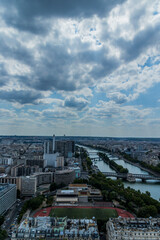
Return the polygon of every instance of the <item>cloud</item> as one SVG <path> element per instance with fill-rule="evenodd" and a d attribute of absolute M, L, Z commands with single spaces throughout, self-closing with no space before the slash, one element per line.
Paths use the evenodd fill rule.
<path fill-rule="evenodd" d="M 125 132 L 125 124 L 135 133 L 136 127 L 145 124 L 152 130 L 150 118 L 159 119 L 159 110 L 155 108 L 159 98 L 158 89 L 160 81 L 159 61 L 160 51 L 159 45 L 160 33 L 160 3 L 156 0 L 150 2 L 134 0 L 127 1 L 123 0 L 87 0 L 67 0 L 54 1 L 48 0 L 24 0 L 18 1 L 0 0 L 1 11 L 0 20 L 1 24 L 0 29 L 0 94 L 2 117 L 1 124 L 6 125 L 2 132 L 7 131 L 7 126 L 15 126 L 22 122 L 16 129 L 20 130 L 20 126 L 27 126 L 39 134 L 38 127 L 44 126 L 50 135 L 50 128 L 56 128 L 61 133 L 70 125 L 67 131 L 76 134 L 84 132 L 98 135 L 98 130 L 102 135 L 114 129 L 116 133 L 123 134 L 119 129 L 122 125 Z M 150 96 L 155 93 L 153 106 L 146 100 L 146 96 Z M 145 93 L 145 98 L 146 102 L 142 100 Z M 4 107 L 8 108 L 5 113 Z M 134 131 L 132 126 L 135 122 Z"/>
<path fill-rule="evenodd" d="M 126 102 L 127 102 L 128 99 L 126 95 L 119 92 L 115 92 L 107 94 L 108 99 L 109 98 L 118 104 L 122 104 Z"/>
<path fill-rule="evenodd" d="M 8 119 L 9 118 L 10 119 L 14 117 L 16 117 L 16 113 L 15 112 L 11 110 L 5 109 L 0 108 L 0 119 L 3 118 Z"/>
<path fill-rule="evenodd" d="M 139 57 L 139 55 L 147 51 L 149 47 L 153 47 L 156 46 L 157 43 L 159 43 L 160 35 L 160 25 L 158 22 L 156 25 L 152 25 L 148 26 L 144 29 L 138 32 L 132 40 L 127 40 L 123 38 L 120 38 L 115 41 L 117 46 L 121 48 L 122 53 L 121 56 L 124 60 L 128 62 L 133 60 Z"/>
<path fill-rule="evenodd" d="M 86 99 L 82 98 L 78 98 L 70 96 L 71 97 L 66 98 L 64 104 L 65 107 L 77 109 L 79 111 L 83 110 L 88 104 L 89 103 Z"/>
<path fill-rule="evenodd" d="M 4 86 L 5 84 L 6 86 L 6 79 L 7 75 L 8 75 L 6 70 L 5 67 L 4 63 L 0 63 L 0 87 Z"/>
<path fill-rule="evenodd" d="M 54 120 L 58 119 L 61 120 L 63 119 L 67 121 L 69 119 L 77 118 L 78 116 L 77 114 L 71 111 L 68 111 L 64 109 L 60 108 L 55 108 L 55 110 L 49 109 L 42 111 L 42 115 L 41 116 L 45 119 L 50 120 Z"/>
<path fill-rule="evenodd" d="M 0 33 L 0 42 L 1 40 L 0 49 L 0 53 L 4 58 L 17 60 L 26 64 L 32 65 L 33 56 L 34 57 L 31 51 L 19 41 L 16 39 L 14 34 L 10 36 L 4 33 Z"/>
<path fill-rule="evenodd" d="M 42 98 L 42 94 L 41 93 L 28 90 L 14 90 L 10 91 L 0 90 L 0 98 L 1 100 L 5 100 L 9 102 L 23 104 L 36 104 L 37 99 Z"/>
<path fill-rule="evenodd" d="M 27 1 L 23 0 L 14 2 L 7 0 L 3 1 L 1 0 L 0 2 L 4 9 L 3 17 L 6 23 L 11 26 L 16 28 L 22 31 L 29 31 L 33 33 L 44 33 L 45 29 L 43 22 L 44 19 L 55 17 L 54 18 L 60 17 L 58 18 L 89 18 L 95 15 L 102 17 L 106 16 L 112 8 L 119 4 L 122 4 L 126 0 L 114 0 L 110 1 L 106 0 L 87 0 L 89 1 L 84 0 L 78 1 L 80 0 L 68 0 L 67 2 L 64 0 L 55 1 L 47 0 L 45 2 L 42 0 L 35 0 L 33 1 L 29 0 Z"/>
<path fill-rule="evenodd" d="M 148 108 L 144 108 L 144 109 L 140 106 L 122 106 L 118 104 L 113 101 L 109 101 L 107 102 L 100 100 L 98 104 L 94 107 L 89 109 L 88 114 L 91 116 L 101 119 L 135 119 L 143 119 L 150 115 L 152 111 L 152 109 Z"/>

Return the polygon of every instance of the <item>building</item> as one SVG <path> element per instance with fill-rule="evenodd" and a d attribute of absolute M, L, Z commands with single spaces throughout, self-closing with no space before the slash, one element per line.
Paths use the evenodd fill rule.
<path fill-rule="evenodd" d="M 55 171 L 54 178 L 55 183 L 58 184 L 65 183 L 63 184 L 67 185 L 71 183 L 75 180 L 75 171 L 72 169 L 65 169 L 67 170 Z"/>
<path fill-rule="evenodd" d="M 64 167 L 64 157 L 60 152 L 56 151 L 55 150 L 55 135 L 53 135 L 53 141 L 48 141 L 44 142 L 44 153 L 43 157 L 44 161 L 44 167 L 52 167 L 56 168 L 60 167 Z"/>
<path fill-rule="evenodd" d="M 55 141 L 55 151 L 60 153 L 66 158 L 71 158 L 73 155 L 75 151 L 75 145 L 74 141 Z"/>
<path fill-rule="evenodd" d="M 56 196 L 56 203 L 59 204 L 73 204 L 78 203 L 78 190 L 76 189 L 72 190 L 58 190 Z"/>
<path fill-rule="evenodd" d="M 51 184 L 49 183 L 53 182 L 53 172 L 43 172 L 39 173 L 36 173 L 31 176 L 34 177 L 37 179 L 37 184 L 36 185 L 37 187 L 44 184 Z"/>
<path fill-rule="evenodd" d="M 21 194 L 24 196 L 34 196 L 36 192 L 37 188 L 37 178 L 33 176 L 27 176 L 25 177 L 21 177 Z"/>
<path fill-rule="evenodd" d="M 14 184 L 0 184 L 0 215 L 4 214 L 16 201 L 16 194 L 17 196 L 16 185 Z"/>
<path fill-rule="evenodd" d="M 74 190 L 77 189 L 79 194 L 78 195 L 79 202 L 88 202 L 88 200 L 93 201 L 93 200 L 96 201 L 102 201 L 103 199 L 103 197 L 100 190 L 98 189 L 93 188 L 90 186 L 86 184 L 70 184 L 69 187 L 70 190 Z"/>
<path fill-rule="evenodd" d="M 13 165 L 13 159 L 10 157 L 0 157 L 0 165 Z"/>
<path fill-rule="evenodd" d="M 17 189 L 21 190 L 21 181 L 20 177 L 12 177 L 8 176 L 5 174 L 0 174 L 0 184 L 5 184 L 3 183 L 8 184 L 16 184 L 17 188 Z"/>
<path fill-rule="evenodd" d="M 160 218 L 148 218 L 150 219 L 144 218 L 138 218 L 134 219 L 128 218 L 123 218 L 119 217 L 114 219 L 112 218 L 107 222 L 106 227 L 108 240 L 145 240 L 159 240 L 160 238 Z"/>
<path fill-rule="evenodd" d="M 44 159 L 26 159 L 25 162 L 26 165 L 29 166 L 39 166 L 40 169 L 43 169 L 44 167 Z"/>
<path fill-rule="evenodd" d="M 81 170 L 80 167 L 76 166 L 78 167 L 70 167 L 71 170 L 72 168 L 75 172 L 75 178 L 80 178 L 81 174 Z"/>
<path fill-rule="evenodd" d="M 45 141 L 44 144 L 44 155 L 46 154 L 50 154 L 59 153 L 66 158 L 71 158 L 73 155 L 75 151 L 75 145 L 74 141 L 68 141 L 70 140 L 64 141 L 56 141 L 55 139 L 55 135 L 53 135 L 53 140 L 51 141 Z"/>
<path fill-rule="evenodd" d="M 11 175 L 12 177 L 23 176 L 27 176 L 32 174 L 36 172 L 39 172 L 40 171 L 39 166 L 26 166 L 23 164 L 18 164 L 20 165 L 16 165 L 11 168 Z"/>
<path fill-rule="evenodd" d="M 46 217 L 37 217 L 35 218 L 28 218 L 23 221 L 18 228 L 13 229 L 12 233 L 11 240 L 22 240 L 43 239 L 47 239 L 47 240 L 51 239 L 60 240 L 64 239 L 69 240 L 69 239 L 78 240 L 99 240 L 99 235 L 96 221 L 93 219 L 67 219 L 66 217 L 62 218 Z"/>

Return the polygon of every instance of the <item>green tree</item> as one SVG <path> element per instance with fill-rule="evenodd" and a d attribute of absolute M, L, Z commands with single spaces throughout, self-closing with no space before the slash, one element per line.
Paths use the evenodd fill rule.
<path fill-rule="evenodd" d="M 148 206 L 147 206 L 140 208 L 137 215 L 139 216 L 137 217 L 144 217 L 144 218 L 152 216 L 153 217 L 157 216 L 158 212 L 156 207 L 152 205 Z"/>
<path fill-rule="evenodd" d="M 7 238 L 7 234 L 6 230 L 1 230 L 0 228 L 0 240 L 3 240 Z"/>
<path fill-rule="evenodd" d="M 0 216 L 0 227 L 2 225 L 5 219 L 4 220 L 4 216 Z"/>

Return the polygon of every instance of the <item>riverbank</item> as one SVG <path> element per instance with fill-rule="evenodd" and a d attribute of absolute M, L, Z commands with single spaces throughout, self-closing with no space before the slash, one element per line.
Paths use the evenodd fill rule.
<path fill-rule="evenodd" d="M 118 158 L 119 159 L 121 159 L 126 162 L 141 169 L 142 170 L 143 170 L 151 174 L 152 175 L 154 175 L 156 177 L 160 177 L 160 174 L 156 173 L 151 170 L 149 170 L 149 169 L 142 166 L 138 163 L 133 163 L 133 162 L 126 159 L 121 155 L 117 153 L 112 153 L 111 155 Z"/>
<path fill-rule="evenodd" d="M 153 171 L 140 165 L 139 163 L 135 163 L 131 161 L 130 161 L 122 156 L 121 154 L 117 153 L 113 153 L 113 152 L 111 153 L 106 150 L 108 149 L 103 149 L 96 147 L 88 145 L 83 145 L 84 147 L 88 147 L 98 151 L 103 151 L 110 154 L 111 156 L 116 157 L 120 160 L 121 159 L 127 163 L 131 164 L 132 165 L 141 169 L 142 170 L 147 172 L 156 177 L 160 177 L 160 174 Z"/>

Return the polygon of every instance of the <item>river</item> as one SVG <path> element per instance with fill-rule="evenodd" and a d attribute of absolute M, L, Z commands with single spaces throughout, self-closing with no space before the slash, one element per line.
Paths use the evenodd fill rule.
<path fill-rule="evenodd" d="M 160 182 L 157 182 L 153 180 L 149 180 L 145 183 L 140 180 L 136 180 L 136 182 L 134 183 L 128 183 L 130 182 L 123 181 L 125 187 L 129 187 L 128 186 L 136 190 L 141 190 L 139 191 L 146 193 L 144 192 L 149 191 L 151 195 L 154 199 L 159 200 L 160 198 Z M 137 174 L 149 174 L 149 173 L 133 165 L 126 162 L 122 159 L 119 159 L 107 153 L 108 156 L 110 160 L 114 160 L 117 164 L 124 166 L 123 167 L 128 169 L 130 173 Z M 93 161 L 93 165 L 94 164 L 98 167 L 100 171 L 105 172 L 115 172 L 114 170 L 110 168 L 108 164 L 103 161 Z M 86 147 L 78 145 L 79 146 L 85 148 L 89 153 L 90 158 L 94 158 L 98 157 L 97 152 L 102 152 L 106 154 L 106 152 L 100 151 L 97 150 L 89 147 Z M 114 179 L 113 177 L 112 179 Z"/>

